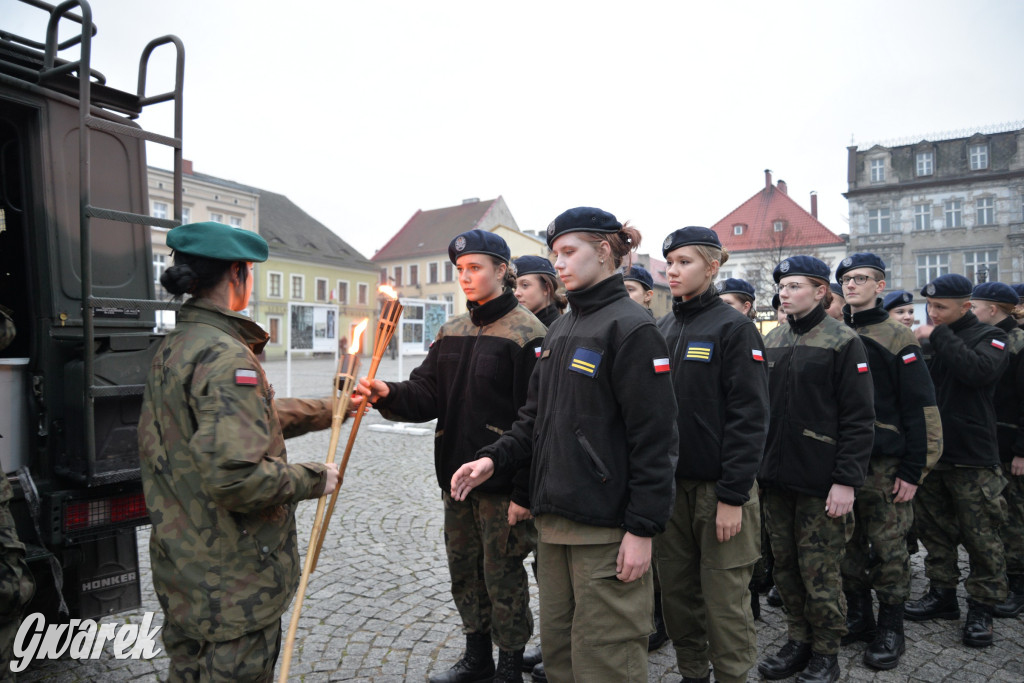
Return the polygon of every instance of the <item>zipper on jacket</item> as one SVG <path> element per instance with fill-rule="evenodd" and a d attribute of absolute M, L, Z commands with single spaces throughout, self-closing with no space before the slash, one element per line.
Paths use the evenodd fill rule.
<path fill-rule="evenodd" d="M 605 468 L 604 464 L 593 449 L 586 437 L 579 428 L 575 428 L 575 433 L 578 442 L 584 451 L 591 460 L 597 474 L 600 478 L 602 483 L 608 482 L 609 474 Z"/>

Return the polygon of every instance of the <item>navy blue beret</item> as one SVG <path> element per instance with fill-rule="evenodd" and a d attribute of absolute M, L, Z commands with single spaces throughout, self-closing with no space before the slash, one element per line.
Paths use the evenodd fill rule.
<path fill-rule="evenodd" d="M 756 298 L 755 289 L 750 283 L 745 280 L 737 278 L 728 278 L 718 283 L 717 288 L 719 294 L 740 294 L 748 296 L 752 299 Z"/>
<path fill-rule="evenodd" d="M 772 306 L 774 310 L 778 311 L 781 305 L 780 295 L 777 293 L 773 295 L 772 302 Z"/>
<path fill-rule="evenodd" d="M 839 284 L 834 282 L 828 283 L 828 288 L 832 290 L 832 293 L 839 297 L 841 299 L 846 299 L 846 295 L 843 292 L 843 286 Z"/>
<path fill-rule="evenodd" d="M 676 230 L 666 237 L 663 243 L 663 255 L 665 256 L 672 251 L 683 246 L 702 245 L 721 249 L 722 245 L 718 236 L 714 231 L 705 227 L 695 226 L 689 226 Z"/>
<path fill-rule="evenodd" d="M 885 264 L 883 260 L 874 254 L 866 252 L 862 252 L 849 255 L 841 261 L 836 273 L 836 280 L 840 281 L 843 274 L 850 270 L 860 268 L 872 268 L 878 270 L 884 277 L 885 271 Z"/>
<path fill-rule="evenodd" d="M 970 297 L 974 300 L 979 300 L 1010 304 L 1015 306 L 1019 301 L 1019 296 L 1011 286 L 1000 282 L 985 282 L 975 286 Z"/>
<path fill-rule="evenodd" d="M 774 282 L 779 283 L 783 277 L 796 276 L 803 276 L 816 278 L 827 282 L 831 279 L 829 266 L 819 259 L 805 255 L 796 255 L 788 258 L 779 263 L 773 271 Z"/>
<path fill-rule="evenodd" d="M 616 233 L 622 228 L 622 224 L 616 219 L 614 215 L 598 208 L 588 207 L 577 207 L 568 210 L 559 215 L 547 228 L 547 242 L 549 249 L 557 237 L 563 234 L 573 232 Z"/>
<path fill-rule="evenodd" d="M 641 284 L 645 290 L 649 291 L 653 289 L 653 279 L 652 274 L 642 267 L 633 265 L 623 273 L 623 279 L 635 281 Z"/>
<path fill-rule="evenodd" d="M 921 295 L 925 297 L 942 298 L 969 298 L 972 293 L 973 287 L 969 279 L 962 275 L 956 274 L 945 274 L 936 278 L 922 289 Z"/>
<path fill-rule="evenodd" d="M 901 307 L 913 303 L 914 298 L 911 293 L 903 290 L 896 290 L 886 294 L 883 300 L 883 309 L 889 311 L 897 307 Z"/>
<path fill-rule="evenodd" d="M 1024 298 L 1024 284 L 1015 284 L 1011 286 L 1018 295 L 1019 297 Z"/>
<path fill-rule="evenodd" d="M 505 240 L 496 234 L 478 229 L 474 229 L 463 233 L 454 238 L 449 245 L 448 252 L 450 260 L 454 265 L 460 256 L 477 253 L 496 257 L 507 263 L 510 259 L 510 250 Z"/>
<path fill-rule="evenodd" d="M 250 262 L 264 262 L 268 259 L 269 251 L 267 242 L 257 233 L 216 222 L 210 221 L 182 225 L 171 229 L 166 235 L 166 245 L 176 252 L 218 260 L 233 262 L 241 261 Z"/>
<path fill-rule="evenodd" d="M 551 262 L 546 258 L 540 256 L 530 255 L 525 255 L 513 260 L 514 271 L 517 277 L 532 274 L 547 274 L 553 276 L 557 275 Z"/>

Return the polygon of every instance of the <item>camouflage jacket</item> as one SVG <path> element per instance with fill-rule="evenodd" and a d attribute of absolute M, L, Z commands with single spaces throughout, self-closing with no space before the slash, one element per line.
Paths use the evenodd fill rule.
<path fill-rule="evenodd" d="M 294 512 L 298 501 L 320 496 L 326 483 L 323 464 L 287 464 L 284 438 L 330 425 L 330 402 L 289 399 L 273 400 L 273 392 L 254 354 L 265 345 L 268 336 L 249 318 L 198 299 L 183 305 L 175 329 L 163 340 L 154 357 L 144 395 L 139 431 L 142 480 L 152 526 L 150 549 L 154 586 L 168 618 L 195 639 L 222 642 L 265 627 L 281 617 L 296 590 L 300 573 Z"/>

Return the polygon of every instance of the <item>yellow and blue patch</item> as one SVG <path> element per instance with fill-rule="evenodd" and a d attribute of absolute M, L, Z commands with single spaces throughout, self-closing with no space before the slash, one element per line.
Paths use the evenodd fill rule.
<path fill-rule="evenodd" d="M 714 342 L 690 342 L 687 346 L 683 360 L 710 363 L 713 354 Z"/>
<path fill-rule="evenodd" d="M 581 347 L 576 349 L 570 362 L 568 370 L 591 377 L 596 377 L 602 358 L 601 353 Z"/>

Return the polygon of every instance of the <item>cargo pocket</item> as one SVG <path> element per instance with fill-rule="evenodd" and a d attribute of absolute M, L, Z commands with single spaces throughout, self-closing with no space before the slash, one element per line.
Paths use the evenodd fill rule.
<path fill-rule="evenodd" d="M 641 578 L 629 583 L 620 581 L 616 575 L 616 563 L 619 544 L 589 546 L 593 553 L 601 553 L 599 557 L 591 556 L 587 582 L 580 600 L 577 604 L 577 619 L 582 618 L 583 623 L 593 624 L 593 628 L 586 629 L 583 635 L 584 644 L 589 647 L 619 644 L 648 635 L 654 631 L 652 574 L 650 569 Z"/>
<path fill-rule="evenodd" d="M 980 489 L 985 502 L 985 509 L 988 513 L 988 527 L 999 530 L 1006 524 L 1008 517 L 1008 506 L 1002 492 L 1005 488 L 1007 481 L 999 468 L 982 470 L 980 477 Z M 985 524 L 985 519 L 980 519 L 981 524 Z"/>
<path fill-rule="evenodd" d="M 802 434 L 804 436 L 830 445 L 835 446 L 837 443 L 836 439 L 829 436 L 812 431 L 808 429 L 803 429 Z"/>

